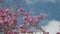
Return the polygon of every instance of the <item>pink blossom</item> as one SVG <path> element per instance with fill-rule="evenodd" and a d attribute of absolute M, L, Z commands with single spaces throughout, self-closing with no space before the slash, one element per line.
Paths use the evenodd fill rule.
<path fill-rule="evenodd" d="M 12 17 L 10 16 L 8 16 L 7 19 L 9 23 L 12 21 Z"/>
<path fill-rule="evenodd" d="M 30 30 L 26 30 L 27 33 L 32 33 L 34 32 Z"/>
<path fill-rule="evenodd" d="M 25 9 L 23 8 L 19 8 L 17 12 L 17 15 L 20 15 L 22 12 L 24 14 L 25 13 Z"/>
<path fill-rule="evenodd" d="M 2 16 L 6 16 L 8 14 L 5 13 L 3 14 L 2 15 Z"/>
<path fill-rule="evenodd" d="M 10 10 L 8 9 L 2 9 L 2 11 L 1 9 L 2 13 L 6 13 Z"/>
<path fill-rule="evenodd" d="M 24 15 L 23 19 L 26 21 L 28 21 L 30 18 L 30 12 L 26 12 Z"/>
<path fill-rule="evenodd" d="M 29 22 L 32 26 L 33 25 L 37 26 L 38 22 L 38 19 L 36 17 L 32 16 L 31 16 L 29 20 Z"/>
<path fill-rule="evenodd" d="M 0 24 L 3 24 L 3 21 L 1 16 L 0 19 Z"/>
<path fill-rule="evenodd" d="M 60 34 L 60 32 L 55 33 L 58 34 Z"/>
<path fill-rule="evenodd" d="M 40 29 L 44 34 L 48 34 L 47 32 L 45 32 L 45 30 L 44 31 L 42 27 L 39 27 L 38 23 L 39 19 L 43 20 L 46 15 L 45 14 L 42 14 L 38 16 L 32 16 L 30 15 L 30 12 L 25 12 L 25 9 L 24 8 L 20 8 L 18 10 L 17 13 L 11 13 L 9 9 L 2 9 L 0 13 L 0 24 L 3 24 L 4 25 L 3 32 L 5 32 L 5 34 L 18 34 L 18 32 L 24 33 L 25 34 L 28 33 L 28 34 L 30 33 L 33 34 L 33 31 L 32 31 L 28 29 L 28 26 L 30 26 L 31 25 L 34 26 Z M 18 28 L 18 32 L 17 31 L 16 32 L 14 28 L 16 27 L 18 19 L 17 19 L 17 16 L 23 15 L 23 19 L 24 19 L 24 21 L 22 25 L 16 28 Z M 10 31 L 11 27 L 13 28 L 12 31 Z M 7 24 L 6 26 L 5 24 Z M 10 14 L 12 14 L 10 15 Z M 9 27 L 9 26 L 11 26 Z M 6 32 L 5 31 L 6 31 Z"/>
<path fill-rule="evenodd" d="M 30 16 L 30 12 L 25 12 L 24 16 Z"/>
<path fill-rule="evenodd" d="M 22 12 L 26 10 L 24 8 L 20 8 L 19 7 L 18 12 Z"/>
<path fill-rule="evenodd" d="M 20 27 L 20 28 L 25 29 L 28 27 L 24 24 L 23 23 Z"/>
<path fill-rule="evenodd" d="M 3 0 L 0 0 L 1 3 Z"/>
<path fill-rule="evenodd" d="M 6 16 L 8 14 L 9 10 L 10 9 L 2 9 L 1 11 L 3 16 Z"/>
<path fill-rule="evenodd" d="M 44 18 L 45 16 L 46 18 L 46 14 L 42 14 L 38 16 L 38 20 L 39 19 L 43 20 Z"/>
<path fill-rule="evenodd" d="M 0 24 L 3 24 L 3 20 L 0 20 Z"/>

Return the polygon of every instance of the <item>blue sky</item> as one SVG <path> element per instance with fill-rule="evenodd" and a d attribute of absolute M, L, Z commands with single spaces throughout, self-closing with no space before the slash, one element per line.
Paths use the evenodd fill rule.
<path fill-rule="evenodd" d="M 59 16 L 60 12 L 60 0 L 3 0 L 2 5 L 3 8 L 8 8 L 14 11 L 15 11 L 19 8 L 13 7 L 16 5 L 20 3 L 21 2 L 23 2 L 21 6 L 20 7 L 24 8 L 28 11 L 29 10 L 32 14 L 33 15 L 38 15 L 42 12 L 47 14 L 49 16 L 47 17 L 49 20 L 52 19 L 60 20 L 60 14 Z M 16 4 L 13 4 L 14 3 Z M 0 5 L 1 5 L 1 4 L 0 3 Z"/>
<path fill-rule="evenodd" d="M 16 12 L 18 8 L 17 7 L 13 7 L 15 6 L 21 2 L 22 2 L 22 5 L 18 7 L 24 8 L 28 11 L 32 12 L 31 13 L 31 15 L 36 16 L 40 14 L 42 11 L 42 13 L 46 13 L 47 15 L 47 17 L 42 21 L 40 21 L 42 22 L 38 24 L 43 26 L 47 25 L 50 20 L 54 20 L 57 21 L 55 20 L 60 21 L 60 0 L 3 0 L 2 4 L 1 2 L 0 4 L 0 8 L 3 8 L 1 7 L 6 8 L 9 8 L 10 10 L 15 12 L 15 10 Z M 19 24 L 22 24 L 23 20 L 21 15 L 19 21 L 18 19 Z M 16 4 L 13 4 L 14 3 Z M 1 5 L 2 5 L 3 6 L 1 6 Z M 60 24 L 60 23 L 59 22 L 59 24 Z"/>

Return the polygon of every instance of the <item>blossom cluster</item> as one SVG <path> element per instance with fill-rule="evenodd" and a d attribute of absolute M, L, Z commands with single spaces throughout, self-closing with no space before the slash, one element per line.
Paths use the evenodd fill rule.
<path fill-rule="evenodd" d="M 19 34 L 20 33 L 27 34 L 25 33 L 34 34 L 32 33 L 36 31 L 29 30 L 28 27 L 33 26 L 39 29 L 44 33 L 42 34 L 49 34 L 49 32 L 45 32 L 45 30 L 43 30 L 43 28 L 38 25 L 39 21 L 44 19 L 45 16 L 46 18 L 46 14 L 44 14 L 42 13 L 41 15 L 37 16 L 31 16 L 29 10 L 28 12 L 23 8 L 19 8 L 16 13 L 14 12 L 15 13 L 12 12 L 8 9 L 0 9 L 0 32 L 2 32 L 4 34 Z M 24 22 L 22 23 L 24 24 L 19 25 L 21 26 L 16 27 L 18 19 L 18 15 L 19 16 L 22 15 L 23 15 Z"/>

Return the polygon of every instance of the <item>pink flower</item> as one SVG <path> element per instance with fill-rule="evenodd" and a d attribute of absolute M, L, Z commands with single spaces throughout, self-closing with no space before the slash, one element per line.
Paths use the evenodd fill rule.
<path fill-rule="evenodd" d="M 2 16 L 1 12 L 0 14 L 0 18 Z"/>
<path fill-rule="evenodd" d="M 19 7 L 18 12 L 26 10 L 24 8 L 20 8 Z"/>
<path fill-rule="evenodd" d="M 25 31 L 28 33 L 33 33 L 35 31 L 27 30 Z"/>
<path fill-rule="evenodd" d="M 8 14 L 5 13 L 1 15 L 5 16 Z"/>
<path fill-rule="evenodd" d="M 3 24 L 3 21 L 1 16 L 0 19 L 0 24 Z"/>
<path fill-rule="evenodd" d="M 9 10 L 10 9 L 2 9 L 2 13 L 7 13 Z"/>
<path fill-rule="evenodd" d="M 1 3 L 3 0 L 0 0 Z"/>
<path fill-rule="evenodd" d="M 18 34 L 18 32 L 16 31 L 12 31 L 12 34 Z"/>
<path fill-rule="evenodd" d="M 10 16 L 8 16 L 7 19 L 9 23 L 12 21 L 12 17 Z"/>
<path fill-rule="evenodd" d="M 8 9 L 2 9 L 1 11 L 3 16 L 9 15 L 8 14 L 10 10 Z"/>
<path fill-rule="evenodd" d="M 17 15 L 20 15 L 22 12 L 24 14 L 25 13 L 25 9 L 23 8 L 19 8 L 17 12 Z"/>
<path fill-rule="evenodd" d="M 55 33 L 58 34 L 60 34 L 60 32 Z"/>
<path fill-rule="evenodd" d="M 3 24 L 3 20 L 0 20 L 0 24 Z"/>
<path fill-rule="evenodd" d="M 46 18 L 46 14 L 42 14 L 38 16 L 38 20 L 39 19 L 43 20 L 44 18 L 45 16 Z"/>
<path fill-rule="evenodd" d="M 30 12 L 27 12 L 23 15 L 26 16 L 30 16 Z"/>
<path fill-rule="evenodd" d="M 26 29 L 26 25 L 24 24 L 23 23 L 20 27 L 20 28 L 25 29 Z"/>
<path fill-rule="evenodd" d="M 4 20 L 4 22 L 8 22 L 8 18 L 6 17 Z"/>
<path fill-rule="evenodd" d="M 30 18 L 30 12 L 26 12 L 24 15 L 23 19 L 26 21 L 28 21 Z"/>

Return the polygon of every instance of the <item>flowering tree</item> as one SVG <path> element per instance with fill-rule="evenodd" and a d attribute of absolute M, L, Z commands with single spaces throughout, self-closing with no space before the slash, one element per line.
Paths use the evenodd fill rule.
<path fill-rule="evenodd" d="M 26 12 L 24 8 L 19 8 L 17 12 L 15 13 L 12 12 L 8 9 L 1 9 L 0 12 L 0 32 L 2 32 L 4 34 L 17 34 L 21 33 L 26 34 L 26 33 L 33 34 L 34 31 L 28 29 L 28 27 L 32 25 L 33 26 L 39 29 L 44 33 L 42 34 L 50 34 L 46 32 L 45 32 L 42 27 L 41 28 L 38 24 L 39 21 L 44 19 L 45 16 L 46 18 L 46 14 L 43 14 L 43 13 L 40 15 L 35 17 L 30 15 L 30 12 Z M 23 15 L 24 22 L 23 23 L 23 24 L 17 27 L 16 27 L 18 19 L 17 17 L 21 15 Z"/>

